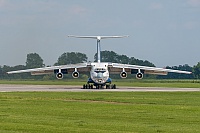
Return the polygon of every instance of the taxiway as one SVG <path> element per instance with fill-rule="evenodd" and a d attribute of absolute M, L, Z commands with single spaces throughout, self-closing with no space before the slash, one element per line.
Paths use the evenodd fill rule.
<path fill-rule="evenodd" d="M 180 91 L 185 92 L 200 91 L 200 88 L 169 88 L 151 87 L 122 87 L 120 86 L 116 89 L 81 89 L 81 86 L 75 86 L 57 85 L 13 85 L 1 84 L 0 87 L 0 92 L 24 92 L 31 91 L 35 92 L 39 91 L 54 92 L 76 92 L 93 91 L 105 91 L 122 92 L 149 92 L 153 91 L 164 92 L 173 92 Z"/>

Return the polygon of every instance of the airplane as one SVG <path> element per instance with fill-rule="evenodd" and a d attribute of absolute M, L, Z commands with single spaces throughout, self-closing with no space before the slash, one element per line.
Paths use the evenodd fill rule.
<path fill-rule="evenodd" d="M 101 57 L 100 42 L 102 39 L 117 38 L 122 38 L 129 37 L 128 35 L 122 36 L 82 36 L 68 35 L 68 37 L 78 38 L 95 39 L 97 40 L 97 62 L 90 62 L 74 64 L 70 64 L 57 66 L 46 67 L 40 68 L 36 68 L 23 70 L 11 71 L 6 73 L 10 74 L 19 73 L 30 72 L 32 76 L 33 75 L 38 75 L 49 74 L 53 73 L 56 75 L 57 79 L 63 79 L 63 74 L 72 74 L 73 79 L 74 78 L 78 78 L 80 74 L 78 73 L 90 72 L 90 76 L 86 84 L 83 85 L 83 89 L 92 89 L 96 87 L 96 89 L 98 89 L 106 87 L 106 89 L 116 89 L 116 85 L 115 84 L 111 84 L 112 80 L 109 75 L 112 74 L 120 74 L 121 79 L 122 78 L 127 78 L 127 74 L 136 74 L 136 78 L 138 79 L 142 79 L 144 74 L 166 75 L 170 72 L 174 73 L 191 74 L 191 72 L 187 71 L 183 71 L 170 69 L 160 68 L 145 66 L 126 64 L 107 62 L 101 62 Z"/>

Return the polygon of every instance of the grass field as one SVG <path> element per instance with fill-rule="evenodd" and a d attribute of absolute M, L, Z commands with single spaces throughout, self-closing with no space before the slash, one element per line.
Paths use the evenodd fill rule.
<path fill-rule="evenodd" d="M 54 133 L 57 132 L 74 132 L 93 133 L 97 132 L 100 133 L 107 132 L 105 133 L 130 132 L 148 132 L 146 133 L 155 132 L 184 132 L 189 133 L 200 132 L 200 92 L 15 92 L 9 93 L 5 92 L 0 94 L 0 133 L 19 133 L 50 132 Z"/>

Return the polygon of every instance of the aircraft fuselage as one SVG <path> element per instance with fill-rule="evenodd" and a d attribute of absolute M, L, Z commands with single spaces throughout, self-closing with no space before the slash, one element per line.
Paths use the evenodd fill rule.
<path fill-rule="evenodd" d="M 96 63 L 91 63 L 91 67 L 90 76 L 91 80 L 96 84 L 105 85 L 105 83 L 110 82 L 109 79 L 108 63 L 98 62 L 94 62 Z"/>

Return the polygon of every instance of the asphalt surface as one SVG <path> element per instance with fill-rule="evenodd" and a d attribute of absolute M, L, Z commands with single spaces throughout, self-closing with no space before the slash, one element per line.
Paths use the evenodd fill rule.
<path fill-rule="evenodd" d="M 158 92 L 174 92 L 178 91 L 181 92 L 185 92 L 200 91 L 200 88 L 168 88 L 150 87 L 119 87 L 116 89 L 81 89 L 81 86 L 75 86 L 51 85 L 9 85 L 1 84 L 0 87 L 0 92 L 22 92 L 33 91 L 37 92 L 41 91 L 52 92 L 72 92 L 97 91 L 105 91 L 122 92 Z"/>

